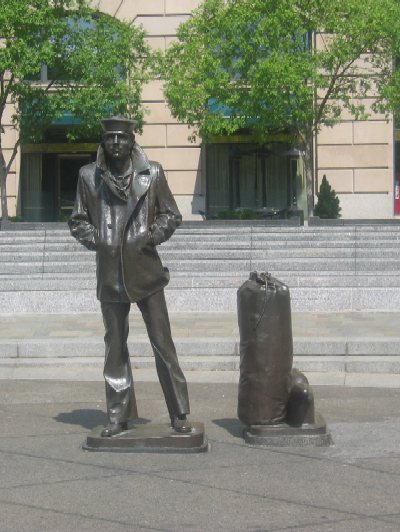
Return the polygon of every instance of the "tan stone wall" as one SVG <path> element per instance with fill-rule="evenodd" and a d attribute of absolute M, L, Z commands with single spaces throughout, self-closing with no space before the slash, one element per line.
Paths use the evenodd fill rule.
<path fill-rule="evenodd" d="M 179 123 L 172 116 L 164 98 L 162 81 L 153 81 L 144 88 L 142 98 L 146 113 L 143 134 L 137 137 L 137 141 L 141 144 L 150 158 L 159 161 L 163 166 L 171 189 L 175 197 L 184 219 L 202 219 L 199 210 L 205 210 L 205 192 L 202 159 L 202 151 L 199 142 L 191 143 L 188 139 L 191 133 L 187 126 Z M 148 11 L 145 2 L 134 22 L 143 26 L 148 34 L 148 41 L 153 48 L 165 50 L 174 39 L 178 25 L 187 19 L 191 11 L 199 5 L 199 0 L 167 0 L 159 2 L 150 2 Z M 125 0 L 124 4 L 133 4 Z M 161 8 L 157 11 L 156 3 Z"/>
<path fill-rule="evenodd" d="M 142 145 L 149 157 L 159 161 L 163 166 L 172 191 L 185 219 L 201 219 L 198 211 L 204 209 L 204 179 L 201 162 L 202 156 L 200 144 L 189 142 L 190 129 L 180 124 L 172 117 L 164 98 L 161 81 L 155 81 L 144 87 L 142 99 L 146 112 L 143 134 L 137 137 L 137 141 Z M 148 34 L 148 41 L 153 48 L 164 50 L 174 40 L 178 25 L 189 17 L 190 12 L 200 4 L 199 0 L 115 0 L 94 0 L 93 4 L 98 6 L 99 10 L 126 21 L 143 26 Z M 19 155 L 8 179 L 8 202 L 11 216 L 16 214 L 18 207 Z M 6 108 L 6 135 L 2 138 L 8 156 L 15 142 L 16 132 L 10 128 L 12 107 Z"/>
<path fill-rule="evenodd" d="M 393 125 L 391 121 L 387 122 L 378 115 L 372 115 L 368 121 L 361 121 L 347 120 L 331 128 L 324 128 L 316 138 L 316 162 L 319 188 L 323 175 L 326 175 L 329 182 L 336 191 L 340 199 L 342 210 L 341 214 L 343 218 L 391 218 L 393 214 Z"/>
<path fill-rule="evenodd" d="M 14 216 L 17 214 L 17 210 L 19 189 L 19 176 L 20 154 L 18 153 L 11 167 L 7 180 L 7 201 L 9 216 Z M 12 123 L 13 105 L 7 104 L 3 114 L 4 133 L 2 136 L 2 146 L 5 159 L 7 165 L 11 157 L 13 150 L 17 140 L 17 132 Z M 0 207 L 0 216 L 1 214 L 1 205 Z"/>
<path fill-rule="evenodd" d="M 143 88 L 142 100 L 146 111 L 143 133 L 137 136 L 138 143 L 143 147 L 150 158 L 158 161 L 163 165 L 170 187 L 182 212 L 184 219 L 200 219 L 199 210 L 204 210 L 204 180 L 201 148 L 199 143 L 191 143 L 188 139 L 191 133 L 187 126 L 180 124 L 173 118 L 165 101 L 162 81 L 153 81 Z M 149 44 L 155 49 L 165 50 L 175 37 L 177 28 L 181 22 L 186 21 L 192 10 L 200 4 L 200 0 L 146 0 L 145 2 L 129 0 L 105 0 L 100 2 L 99 6 L 101 10 L 119 18 L 142 26 L 147 32 Z"/>
<path fill-rule="evenodd" d="M 372 110 L 376 90 L 372 87 L 369 91 L 367 97 L 360 102 L 364 105 L 369 117 L 367 121 L 355 121 L 350 113 L 345 108 L 342 113 L 342 122 L 331 128 L 323 128 L 316 138 L 315 163 L 317 170 L 317 191 L 324 175 L 338 194 L 342 208 L 341 217 L 346 218 L 393 218 L 393 204 L 394 172 L 393 164 L 394 142 L 393 122 L 386 120 L 384 115 L 376 113 Z M 357 61 L 356 65 L 359 72 L 364 75 L 373 71 L 369 56 L 365 54 Z M 329 35 L 316 35 L 316 47 L 323 48 L 329 41 Z M 323 97 L 319 92 L 318 97 Z"/>

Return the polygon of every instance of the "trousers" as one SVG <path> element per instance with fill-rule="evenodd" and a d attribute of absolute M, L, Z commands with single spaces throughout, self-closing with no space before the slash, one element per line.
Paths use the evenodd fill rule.
<path fill-rule="evenodd" d="M 131 367 L 127 343 L 129 332 L 129 315 L 131 303 L 101 301 L 101 307 L 105 329 L 105 357 L 104 372 L 107 409 L 109 421 L 113 423 L 118 423 L 137 418 L 138 414 Z M 161 290 L 136 303 L 142 315 L 155 358 L 156 369 L 171 419 L 176 416 L 188 414 L 190 410 L 186 380 L 180 367 L 172 338 L 168 312 L 165 299 L 164 291 Z"/>

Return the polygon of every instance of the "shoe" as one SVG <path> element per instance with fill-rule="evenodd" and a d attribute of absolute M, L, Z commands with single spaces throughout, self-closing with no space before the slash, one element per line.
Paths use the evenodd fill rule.
<path fill-rule="evenodd" d="M 173 418 L 171 423 L 172 427 L 176 432 L 181 433 L 188 433 L 192 431 L 192 426 L 185 416 L 178 416 L 180 417 L 175 417 Z"/>
<path fill-rule="evenodd" d="M 122 422 L 118 423 L 109 423 L 109 424 L 105 426 L 101 433 L 101 437 L 111 437 L 116 435 L 122 432 L 127 430 L 128 426 L 127 422 Z"/>

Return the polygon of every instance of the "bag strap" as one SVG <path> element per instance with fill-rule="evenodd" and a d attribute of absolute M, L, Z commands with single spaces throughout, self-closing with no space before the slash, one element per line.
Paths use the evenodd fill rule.
<path fill-rule="evenodd" d="M 271 288 L 276 288 L 276 284 L 274 279 L 271 274 L 267 272 L 262 272 L 254 271 L 250 273 L 249 279 L 256 282 L 261 285 L 270 287 Z"/>

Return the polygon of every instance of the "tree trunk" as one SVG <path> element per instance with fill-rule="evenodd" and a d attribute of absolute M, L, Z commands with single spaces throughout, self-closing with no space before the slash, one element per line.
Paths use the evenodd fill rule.
<path fill-rule="evenodd" d="M 6 188 L 7 170 L 6 163 L 4 157 L 2 148 L 0 143 L 0 188 L 1 202 L 2 224 L 8 221 L 7 193 Z"/>
<path fill-rule="evenodd" d="M 305 169 L 306 179 L 306 193 L 307 203 L 308 217 L 313 216 L 314 206 L 314 183 L 313 160 L 313 151 L 312 134 L 303 139 L 303 160 Z"/>

